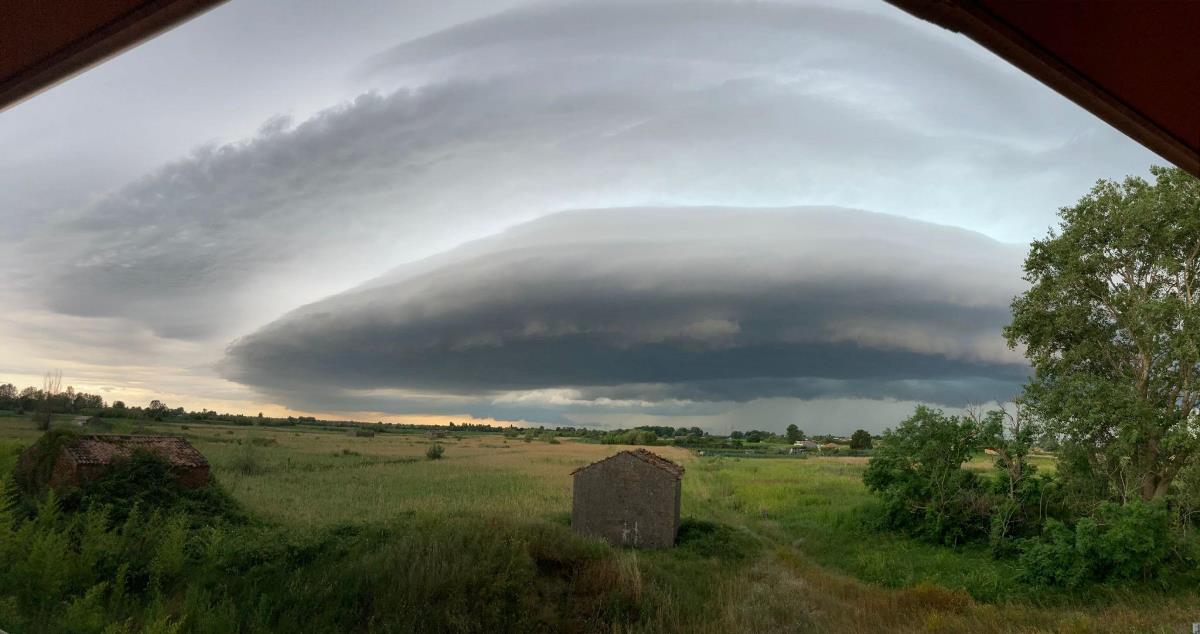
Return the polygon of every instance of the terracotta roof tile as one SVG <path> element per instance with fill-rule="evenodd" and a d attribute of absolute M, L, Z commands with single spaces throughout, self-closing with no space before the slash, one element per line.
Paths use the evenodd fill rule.
<path fill-rule="evenodd" d="M 669 473 L 677 479 L 681 479 L 685 469 L 680 465 L 646 449 L 638 448 L 639 449 L 621 451 L 601 460 L 578 468 L 571 472 L 571 475 L 605 462 L 624 454 L 630 455 Z"/>
<path fill-rule="evenodd" d="M 127 458 L 137 449 L 145 450 L 164 459 L 174 466 L 191 467 L 207 466 L 209 461 L 185 439 L 171 436 L 147 435 L 91 435 L 84 436 L 65 448 L 78 464 L 109 464 L 116 460 Z"/>

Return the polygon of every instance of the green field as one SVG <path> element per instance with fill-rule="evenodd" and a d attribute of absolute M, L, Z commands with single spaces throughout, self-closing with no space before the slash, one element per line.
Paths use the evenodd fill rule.
<path fill-rule="evenodd" d="M 151 431 L 185 435 L 210 461 L 219 484 L 251 515 L 252 524 L 217 534 L 194 533 L 183 552 L 193 559 L 144 614 L 126 606 L 129 630 L 169 623 L 184 631 L 218 631 L 232 627 L 250 631 L 511 631 L 834 632 L 1186 632 L 1200 617 L 1200 595 L 1100 588 L 1076 598 L 1019 585 L 1012 565 L 981 550 L 938 547 L 865 528 L 862 513 L 872 502 L 860 479 L 866 458 L 751 459 L 699 457 L 682 449 L 662 447 L 655 450 L 685 465 L 682 545 L 670 551 L 625 551 L 574 536 L 569 529 L 572 469 L 623 449 L 612 445 L 530 442 L 481 433 L 438 439 L 446 448 L 443 460 L 425 460 L 430 439 L 420 434 L 385 433 L 367 439 L 315 428 L 162 423 L 146 427 L 119 420 L 112 431 Z M 39 436 L 27 418 L 0 417 L 0 478 L 12 470 L 17 452 Z M 279 584 L 286 584 L 287 599 L 269 599 Z"/>

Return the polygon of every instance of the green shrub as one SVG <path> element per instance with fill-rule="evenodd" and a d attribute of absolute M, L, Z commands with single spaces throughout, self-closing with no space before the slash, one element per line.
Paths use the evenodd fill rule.
<path fill-rule="evenodd" d="M 761 541 L 746 530 L 714 522 L 687 518 L 681 522 L 675 544 L 681 552 L 728 561 L 741 561 L 757 553 L 761 547 Z"/>
<path fill-rule="evenodd" d="M 63 496 L 62 507 L 69 512 L 104 506 L 113 522 L 123 522 L 137 507 L 143 511 L 182 515 L 198 525 L 220 521 L 237 523 L 244 522 L 246 517 L 239 505 L 215 482 L 196 488 L 183 487 L 167 462 L 152 453 L 136 450 L 129 459 L 114 462 L 102 476 Z"/>
<path fill-rule="evenodd" d="M 1034 583 L 1076 587 L 1092 582 L 1162 582 L 1171 572 L 1196 566 L 1194 546 L 1175 531 L 1172 514 L 1164 504 L 1134 501 L 1124 505 L 1108 502 L 1102 503 L 1092 515 L 1078 520 L 1072 528 L 1057 520 L 1048 520 L 1042 538 L 1024 541 L 1020 557 L 1023 579 Z"/>
<path fill-rule="evenodd" d="M 638 573 L 608 547 L 574 535 L 567 526 L 548 523 L 516 523 L 476 518 L 409 519 L 383 527 L 344 526 L 314 533 L 285 531 L 260 525 L 197 527 L 182 514 L 133 510 L 124 522 L 114 523 L 104 507 L 67 514 L 50 495 L 30 519 L 0 515 L 0 616 L 9 631 L 27 633 L 126 631 L 258 632 L 610 631 L 641 616 L 640 590 L 628 577 Z"/>
<path fill-rule="evenodd" d="M 242 476 L 256 476 L 264 474 L 269 470 L 259 445 L 251 443 L 240 444 L 228 467 Z"/>
<path fill-rule="evenodd" d="M 441 459 L 444 453 L 444 447 L 438 443 L 432 443 L 426 450 L 425 455 L 428 460 L 437 460 Z"/>
<path fill-rule="evenodd" d="M 877 522 L 886 528 L 903 530 L 933 542 L 952 544 L 981 539 L 989 534 L 989 499 L 983 483 L 976 473 L 963 469 L 962 464 L 980 449 L 985 434 L 974 420 L 944 414 L 941 410 L 918 406 L 912 416 L 901 423 L 895 431 L 888 430 L 863 475 L 863 480 L 869 490 L 878 495 L 882 504 Z"/>
<path fill-rule="evenodd" d="M 129 631 L 157 631 L 174 620 L 162 612 L 162 596 L 182 586 L 190 557 L 186 546 L 197 536 L 184 515 L 134 511 L 122 522 L 113 522 L 109 507 L 95 505 L 80 513 L 65 512 L 51 491 L 28 519 L 0 513 L 0 559 L 6 563 L 0 570 L 0 616 L 13 632 L 101 632 L 109 624 L 126 624 Z"/>
<path fill-rule="evenodd" d="M 75 442 L 79 438 L 73 431 L 65 429 L 55 429 L 42 434 L 29 450 L 27 455 L 14 472 L 12 481 L 19 494 L 28 499 L 39 497 L 46 490 L 52 474 L 54 465 L 63 448 Z"/>

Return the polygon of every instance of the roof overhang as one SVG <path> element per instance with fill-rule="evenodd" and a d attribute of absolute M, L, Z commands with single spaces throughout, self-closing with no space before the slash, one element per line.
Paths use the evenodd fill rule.
<path fill-rule="evenodd" d="M 227 0 L 0 0 L 0 110 L 7 108 L 123 51 L 151 38 Z"/>
<path fill-rule="evenodd" d="M 1009 0 L 887 0 L 910 14 L 955 32 L 963 34 L 1039 80 L 1176 165 L 1200 177 L 1200 2 L 1181 0 L 1143 0 L 1136 2 L 1104 2 L 1092 0 L 1044 0 L 1037 2 L 1016 2 Z"/>
<path fill-rule="evenodd" d="M 1183 0 L 1144 0 L 1137 2 L 1100 2 L 1088 0 L 1043 0 L 1039 2 L 1013 2 L 1009 0 L 887 0 L 911 14 L 968 37 L 1044 83 L 1176 165 L 1200 176 L 1200 38 L 1195 33 L 1200 20 L 1200 3 Z M 221 3 L 227 0 L 1 0 L 0 5 L 0 111 Z"/>

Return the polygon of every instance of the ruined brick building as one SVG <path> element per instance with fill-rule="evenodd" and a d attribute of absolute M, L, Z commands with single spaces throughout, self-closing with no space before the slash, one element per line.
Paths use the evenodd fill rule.
<path fill-rule="evenodd" d="M 644 448 L 630 451 L 623 451 L 574 471 L 572 525 L 574 530 L 583 535 L 602 538 L 614 545 L 644 548 L 667 548 L 673 546 L 679 528 L 681 484 L 684 468 Z"/>
<path fill-rule="evenodd" d="M 186 440 L 179 437 L 147 435 L 91 435 L 80 437 L 60 447 L 54 461 L 48 484 L 55 489 L 72 486 L 77 486 L 100 477 L 115 462 L 129 458 L 136 451 L 145 451 L 155 455 L 167 462 L 182 485 L 191 488 L 199 487 L 208 483 L 210 478 L 210 467 L 206 458 Z M 22 462 L 34 460 L 33 452 L 39 448 L 35 444 L 21 456 Z"/>

